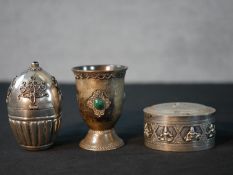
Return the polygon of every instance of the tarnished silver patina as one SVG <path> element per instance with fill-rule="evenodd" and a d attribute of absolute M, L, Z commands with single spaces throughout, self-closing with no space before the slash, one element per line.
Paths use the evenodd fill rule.
<path fill-rule="evenodd" d="M 213 114 L 215 113 L 215 109 L 204 105 L 193 103 L 177 102 L 175 103 L 165 103 L 152 106 L 144 108 L 144 142 L 147 147 L 154 149 L 166 151 L 176 151 L 180 152 L 191 151 L 196 151 L 203 150 L 211 148 L 215 145 L 215 118 Z"/>
<path fill-rule="evenodd" d="M 118 65 L 92 65 L 88 66 L 79 66 L 72 69 L 74 73 L 76 81 L 76 85 L 77 99 L 80 111 L 83 119 L 86 123 L 90 129 L 88 133 L 84 139 L 80 143 L 80 147 L 88 150 L 97 151 L 103 151 L 112 150 L 120 147 L 124 145 L 123 139 L 119 138 L 114 129 L 114 126 L 119 118 L 121 114 L 123 106 L 124 92 L 124 79 L 127 67 Z"/>
<path fill-rule="evenodd" d="M 58 129 L 60 128 L 61 114 L 61 92 L 58 86 L 56 79 L 52 76 L 46 72 L 40 67 L 38 62 L 33 62 L 27 70 L 20 75 L 15 77 L 11 83 L 8 91 L 6 100 L 10 125 L 14 135 L 20 145 L 24 148 L 28 150 L 39 150 L 48 148 L 52 145 L 57 134 Z"/>

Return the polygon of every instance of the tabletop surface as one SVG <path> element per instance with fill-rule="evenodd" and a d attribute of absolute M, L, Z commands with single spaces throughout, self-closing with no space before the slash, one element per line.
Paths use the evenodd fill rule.
<path fill-rule="evenodd" d="M 148 84 L 136 84 L 126 85 L 126 93 L 127 99 L 124 106 L 124 110 L 122 115 L 116 126 L 116 130 L 119 136 L 125 141 L 126 145 L 120 149 L 104 152 L 93 152 L 84 150 L 78 147 L 78 143 L 85 135 L 88 129 L 82 120 L 76 102 L 75 88 L 74 85 L 61 85 L 61 89 L 63 94 L 63 108 L 62 125 L 53 147 L 44 151 L 32 152 L 21 149 L 16 142 L 9 125 L 5 101 L 7 89 L 10 83 L 0 83 L 0 96 L 1 104 L 0 111 L 1 115 L 0 120 L 0 175 L 11 174 L 37 175 L 48 174 L 64 174 L 68 175 L 73 174 L 81 175 L 94 174 L 108 175 L 121 174 L 131 174 L 135 175 L 140 174 L 157 174 L 161 175 L 176 174 L 184 175 L 195 174 L 209 174 L 213 175 L 218 174 L 233 174 L 233 84 L 199 84 L 192 85 Z M 166 102 L 176 102 L 176 101 L 201 103 L 216 108 L 216 125 L 217 129 L 216 146 L 212 149 L 204 151 L 183 153 L 165 152 L 150 149 L 144 146 L 143 141 L 143 108 L 154 104 Z"/>

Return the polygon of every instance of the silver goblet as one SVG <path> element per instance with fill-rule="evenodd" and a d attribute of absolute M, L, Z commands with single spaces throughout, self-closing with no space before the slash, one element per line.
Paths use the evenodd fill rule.
<path fill-rule="evenodd" d="M 80 112 L 83 118 L 83 119 L 90 129 L 87 134 L 85 138 L 80 142 L 80 147 L 84 149 L 95 151 L 103 151 L 112 150 L 120 147 L 124 145 L 124 142 L 117 135 L 114 129 L 114 126 L 119 118 L 121 114 L 123 105 L 124 93 L 124 79 L 127 68 L 126 66 L 116 65 L 90 65 L 88 66 L 79 66 L 72 69 L 75 76 L 76 81 L 77 99 L 79 106 Z"/>

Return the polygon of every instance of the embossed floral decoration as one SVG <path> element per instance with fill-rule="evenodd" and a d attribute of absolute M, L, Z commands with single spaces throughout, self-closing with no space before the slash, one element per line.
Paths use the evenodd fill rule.
<path fill-rule="evenodd" d="M 21 86 L 20 87 L 20 92 L 21 92 L 19 96 L 18 95 L 19 100 L 21 97 L 28 98 L 30 99 L 31 103 L 29 107 L 31 109 L 37 109 L 38 107 L 36 103 L 36 99 L 39 98 L 46 96 L 48 96 L 48 94 L 46 92 L 46 84 L 42 81 L 37 80 L 35 76 L 32 76 L 28 82 L 23 82 Z"/>
<path fill-rule="evenodd" d="M 102 90 L 96 90 L 96 92 L 95 90 L 91 96 L 87 101 L 87 106 L 93 110 L 95 115 L 99 118 L 100 117 L 104 115 L 105 114 L 105 110 L 110 107 L 111 102 L 106 94 L 106 92 Z"/>

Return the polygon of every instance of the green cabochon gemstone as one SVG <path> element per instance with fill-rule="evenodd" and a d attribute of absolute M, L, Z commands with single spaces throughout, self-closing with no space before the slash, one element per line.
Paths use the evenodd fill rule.
<path fill-rule="evenodd" d="M 94 100 L 94 107 L 98 110 L 103 110 L 105 106 L 105 103 L 103 99 L 98 98 Z"/>

